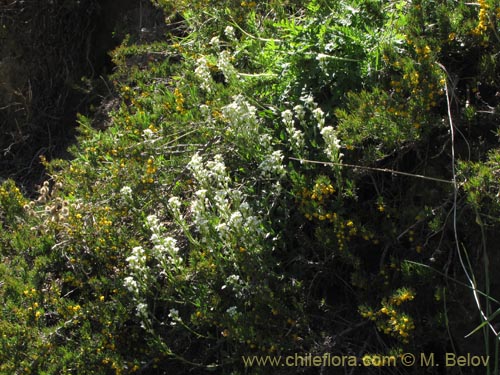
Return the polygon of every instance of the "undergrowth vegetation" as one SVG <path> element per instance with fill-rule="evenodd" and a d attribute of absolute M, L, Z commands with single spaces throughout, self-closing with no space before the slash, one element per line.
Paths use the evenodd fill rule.
<path fill-rule="evenodd" d="M 80 116 L 78 142 L 71 148 L 72 160 L 43 161 L 49 174 L 34 200 L 26 199 L 11 180 L 0 186 L 0 305 L 0 374 L 202 374 L 212 371 L 219 374 L 318 373 L 316 368 L 258 367 L 244 368 L 243 355 L 293 355 L 297 353 L 398 357 L 403 353 L 435 353 L 438 363 L 446 352 L 490 355 L 488 367 L 467 369 L 467 373 L 498 374 L 498 339 L 495 324 L 500 284 L 491 271 L 500 266 L 497 255 L 500 203 L 498 128 L 500 27 L 500 4 L 492 0 L 469 3 L 453 1 L 342 0 L 264 1 L 152 1 L 165 13 L 166 23 L 181 19 L 176 31 L 150 42 L 125 40 L 112 54 L 116 69 L 111 78 L 118 102 L 105 129 L 94 129 L 91 118 Z M 421 367 L 395 367 L 383 369 L 386 373 L 420 373 Z M 379 373 L 380 367 L 362 368 L 359 373 Z M 342 368 L 323 368 L 324 373 L 344 373 Z"/>

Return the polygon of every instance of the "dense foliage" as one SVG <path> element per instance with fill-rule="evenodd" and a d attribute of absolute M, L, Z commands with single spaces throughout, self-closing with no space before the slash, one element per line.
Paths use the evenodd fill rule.
<path fill-rule="evenodd" d="M 493 0 L 482 0 L 476 4 L 453 1 L 341 0 L 266 1 L 158 0 L 152 3 L 164 12 L 166 22 L 177 24 L 169 33 L 148 39 L 129 37 L 113 52 L 115 104 L 105 125 L 96 130 L 90 117 L 80 116 L 78 142 L 71 148 L 72 160 L 43 161 L 49 176 L 30 201 L 11 180 L 0 186 L 0 333 L 0 374 L 178 374 L 215 372 L 220 374 L 317 373 L 318 368 L 245 367 L 241 356 L 311 354 L 351 355 L 366 359 L 380 355 L 399 357 L 403 353 L 435 353 L 438 363 L 446 352 L 490 355 L 489 366 L 467 369 L 467 373 L 498 374 L 498 342 L 495 325 L 500 284 L 491 271 L 500 266 L 495 243 L 498 239 L 500 200 L 498 129 L 500 28 L 500 4 Z M 359 367 L 359 373 L 421 373 L 421 367 L 371 367 Z M 323 368 L 324 373 L 345 373 L 343 368 Z M 429 367 L 428 373 L 443 373 L 443 367 Z"/>

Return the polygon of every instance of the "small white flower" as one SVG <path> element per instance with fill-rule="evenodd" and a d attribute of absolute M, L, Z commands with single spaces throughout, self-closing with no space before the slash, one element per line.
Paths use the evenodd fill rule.
<path fill-rule="evenodd" d="M 130 198 L 132 195 L 132 190 L 129 186 L 125 186 L 121 188 L 120 193 L 123 197 L 128 198 Z"/>
<path fill-rule="evenodd" d="M 234 28 L 231 26 L 227 26 L 224 31 L 224 33 L 229 40 L 231 41 L 235 41 L 236 39 Z"/>
<path fill-rule="evenodd" d="M 151 141 L 155 138 L 155 134 L 151 129 L 147 128 L 148 129 L 144 129 L 142 135 L 146 142 L 147 141 Z"/>
<path fill-rule="evenodd" d="M 205 104 L 201 104 L 199 108 L 202 115 L 205 119 L 211 119 L 212 115 L 212 112 L 209 106 Z"/>
<path fill-rule="evenodd" d="M 225 50 L 219 54 L 218 62 L 217 64 L 220 69 L 223 73 L 227 81 L 231 81 L 237 78 L 237 72 L 233 65 L 231 63 L 231 56 L 229 52 Z"/>
<path fill-rule="evenodd" d="M 209 43 L 209 44 L 215 47 L 219 47 L 220 43 L 220 41 L 219 37 L 216 36 L 212 38 L 211 39 Z"/>
<path fill-rule="evenodd" d="M 266 156 L 259 166 L 259 168 L 261 171 L 261 175 L 266 178 L 282 177 L 286 172 L 282 164 L 283 159 L 283 155 L 281 150 L 277 150 Z"/>
<path fill-rule="evenodd" d="M 179 198 L 175 196 L 174 196 L 170 198 L 169 197 L 168 203 L 169 207 L 173 210 L 179 210 L 182 204 Z"/>
<path fill-rule="evenodd" d="M 133 293 L 137 294 L 139 291 L 139 287 L 137 281 L 131 276 L 127 276 L 129 277 L 125 277 L 123 284 L 126 289 Z"/>
<path fill-rule="evenodd" d="M 152 214 L 152 215 L 147 216 L 146 221 L 149 228 L 154 229 L 158 228 L 159 226 L 159 221 L 156 215 Z"/>
<path fill-rule="evenodd" d="M 225 311 L 230 315 L 231 318 L 235 318 L 234 317 L 237 313 L 237 307 L 235 306 L 233 306 L 229 308 Z"/>
<path fill-rule="evenodd" d="M 318 123 L 318 127 L 320 130 L 323 129 L 323 128 L 325 124 L 325 117 L 324 113 L 321 108 L 317 107 L 312 111 L 313 115 Z"/>
<path fill-rule="evenodd" d="M 179 315 L 179 311 L 176 309 L 172 308 L 169 313 L 168 316 L 169 317 L 172 319 L 171 325 L 174 326 L 178 323 L 176 322 L 182 322 L 182 320 Z"/>
<path fill-rule="evenodd" d="M 335 47 L 336 47 L 335 43 L 330 42 L 325 45 L 325 51 L 330 52 L 334 51 Z"/>
<path fill-rule="evenodd" d="M 240 228 L 243 221 L 243 219 L 242 214 L 238 211 L 232 213 L 230 218 L 229 220 L 229 224 L 232 228 L 237 229 L 235 228 Z"/>
<path fill-rule="evenodd" d="M 141 318 L 146 319 L 148 318 L 148 307 L 146 303 L 140 302 L 142 303 L 138 303 L 136 307 L 137 312 L 136 315 Z"/>
<path fill-rule="evenodd" d="M 171 237 L 167 237 L 163 239 L 163 242 L 166 249 L 170 254 L 174 254 L 178 253 L 179 249 L 177 246 L 177 242 L 175 238 Z"/>
<path fill-rule="evenodd" d="M 282 120 L 284 124 L 288 127 L 289 126 L 293 126 L 293 114 L 291 110 L 286 110 L 281 113 Z"/>
<path fill-rule="evenodd" d="M 333 127 L 328 126 L 321 129 L 321 134 L 325 142 L 325 152 L 331 161 L 335 162 L 339 162 L 344 155 L 340 152 L 341 145 L 339 140 Z"/>
<path fill-rule="evenodd" d="M 196 76 L 197 76 L 201 83 L 201 88 L 207 91 L 207 92 L 211 92 L 214 83 L 210 70 L 208 66 L 208 63 L 205 57 L 201 57 L 196 62 L 197 66 L 194 72 Z"/>
<path fill-rule="evenodd" d="M 303 106 L 299 104 L 300 105 L 297 105 L 293 108 L 296 114 L 296 116 L 299 121 L 303 121 L 305 118 L 305 110 Z"/>
<path fill-rule="evenodd" d="M 311 109 L 317 106 L 312 95 L 311 94 L 307 94 L 300 97 L 301 101 L 310 109 Z"/>
<path fill-rule="evenodd" d="M 227 281 L 228 284 L 238 284 L 240 280 L 240 276 L 238 275 L 233 274 L 228 276 L 226 281 Z"/>
<path fill-rule="evenodd" d="M 305 144 L 304 135 L 302 131 L 298 130 L 294 130 L 292 134 L 290 134 L 290 139 L 292 147 L 293 150 L 299 152 L 303 149 Z"/>

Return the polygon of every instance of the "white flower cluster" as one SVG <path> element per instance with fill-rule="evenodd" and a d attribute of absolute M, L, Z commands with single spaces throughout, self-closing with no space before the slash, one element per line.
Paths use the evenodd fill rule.
<path fill-rule="evenodd" d="M 231 55 L 226 49 L 219 54 L 217 64 L 219 68 L 223 73 L 227 81 L 230 82 L 234 81 L 238 76 L 237 70 L 234 67 L 231 62 Z"/>
<path fill-rule="evenodd" d="M 213 250 L 221 244 L 225 245 L 225 249 L 234 248 L 238 246 L 246 247 L 255 251 L 259 251 L 259 244 L 263 234 L 261 220 L 253 212 L 248 203 L 244 201 L 244 193 L 230 187 L 231 182 L 221 155 L 216 155 L 213 160 L 204 163 L 197 153 L 188 164 L 200 187 L 191 203 L 191 208 L 193 223 L 200 240 L 209 250 Z M 279 154 L 274 158 L 280 160 Z M 273 163 L 273 168 L 277 167 Z M 215 232 L 219 236 L 214 236 Z"/>
<path fill-rule="evenodd" d="M 148 277 L 147 256 L 143 247 L 137 246 L 132 249 L 130 256 L 126 258 L 131 275 L 124 278 L 124 287 L 131 292 L 136 303 L 136 315 L 141 319 L 141 326 L 145 329 L 151 324 L 148 312 L 148 307 L 145 301 L 141 295 L 143 291 L 147 289 L 148 283 Z"/>
<path fill-rule="evenodd" d="M 235 31 L 233 27 L 231 26 L 227 26 L 224 31 L 225 36 L 231 41 L 233 42 L 237 41 L 235 34 Z"/>
<path fill-rule="evenodd" d="M 182 206 L 182 204 L 179 198 L 175 196 L 172 197 L 168 199 L 168 206 L 173 215 L 176 220 L 178 220 L 182 219 L 182 214 L 180 210 Z"/>
<path fill-rule="evenodd" d="M 121 194 L 123 198 L 127 199 L 131 199 L 132 197 L 132 189 L 128 186 L 123 186 L 120 191 L 120 195 Z"/>
<path fill-rule="evenodd" d="M 316 108 L 317 108 L 317 102 L 316 104 L 313 97 L 310 93 L 306 93 L 306 89 L 305 87 L 302 91 L 302 95 L 300 98 L 300 99 L 308 109 L 312 111 L 313 110 Z"/>
<path fill-rule="evenodd" d="M 325 153 L 332 162 L 337 163 L 341 163 L 343 155 L 340 151 L 341 147 L 340 141 L 335 130 L 332 126 L 325 126 L 325 114 L 321 108 L 315 102 L 311 94 L 306 94 L 304 88 L 301 99 L 305 106 L 312 114 L 323 138 L 325 143 Z M 297 117 L 299 117 L 298 110 L 297 112 Z M 304 116 L 302 112 L 300 116 Z"/>
<path fill-rule="evenodd" d="M 264 160 L 260 163 L 259 168 L 261 172 L 261 176 L 265 178 L 274 178 L 279 177 L 279 178 L 283 177 L 286 173 L 285 169 L 283 165 L 283 160 L 284 156 L 281 150 L 278 150 L 266 155 Z"/>
<path fill-rule="evenodd" d="M 313 115 L 317 122 L 317 127 L 318 125 L 319 130 L 322 130 L 325 124 L 325 116 L 323 111 L 321 108 L 317 107 L 312 112 Z"/>
<path fill-rule="evenodd" d="M 172 266 L 175 268 L 181 267 L 183 259 L 178 255 L 179 251 L 176 239 L 172 237 L 164 237 L 163 234 L 164 227 L 159 221 L 156 215 L 149 215 L 146 220 L 146 225 L 152 233 L 150 239 L 153 245 L 152 252 L 152 256 L 158 261 L 162 268 L 162 272 L 167 273 L 167 274 L 173 271 Z M 178 208 L 181 206 L 176 206 L 177 203 L 175 199 L 171 199 L 173 205 Z"/>
<path fill-rule="evenodd" d="M 174 326 L 178 323 L 182 322 L 182 320 L 180 316 L 179 317 L 179 312 L 177 309 L 173 308 L 171 308 L 169 312 L 168 316 L 171 320 L 170 326 Z"/>
<path fill-rule="evenodd" d="M 290 110 L 286 110 L 281 113 L 282 120 L 284 124 L 290 140 L 290 148 L 297 156 L 301 155 L 305 145 L 304 136 L 303 132 L 297 129 L 295 129 L 294 124 L 293 112 Z M 303 106 L 297 105 L 293 110 L 297 110 L 296 115 L 299 121 L 303 121 L 305 116 L 305 112 Z"/>
<path fill-rule="evenodd" d="M 231 316 L 229 317 L 233 318 L 238 314 L 237 307 L 235 306 L 231 306 L 231 307 L 226 310 L 226 312 Z"/>
<path fill-rule="evenodd" d="M 256 114 L 257 109 L 246 101 L 243 95 L 240 94 L 233 97 L 233 102 L 226 106 L 222 108 L 222 112 L 225 118 L 234 126 L 248 125 L 252 127 L 256 126 L 258 121 Z"/>
<path fill-rule="evenodd" d="M 202 116 L 208 124 L 209 123 L 213 123 L 214 121 L 212 116 L 212 112 L 211 108 L 207 105 L 205 104 L 203 104 L 199 106 L 200 112 Z"/>
<path fill-rule="evenodd" d="M 298 122 L 303 122 L 305 119 L 305 115 L 306 113 L 303 105 L 299 104 L 298 103 L 293 109 L 297 118 L 300 121 Z"/>
<path fill-rule="evenodd" d="M 232 274 L 228 276 L 225 283 L 221 288 L 223 290 L 229 287 L 234 292 L 237 299 L 243 299 L 248 297 L 251 292 L 249 289 L 249 285 L 242 280 L 239 275 Z M 229 308 L 236 313 L 237 309 L 235 308 L 237 307 Z"/>
<path fill-rule="evenodd" d="M 205 57 L 200 57 L 197 61 L 196 65 L 195 74 L 200 81 L 200 87 L 206 91 L 210 93 L 212 89 L 214 82 L 209 68 L 208 63 Z"/>
<path fill-rule="evenodd" d="M 204 188 L 217 187 L 221 188 L 227 186 L 229 179 L 224 162 L 221 155 L 215 155 L 214 160 L 204 163 L 200 155 L 197 153 L 192 156 L 191 160 L 188 164 L 188 168 L 192 171 L 194 177 L 200 184 Z"/>
<path fill-rule="evenodd" d="M 150 239 L 153 245 L 152 249 L 148 252 L 141 246 L 134 247 L 131 251 L 131 255 L 126 258 L 130 275 L 124 278 L 123 284 L 127 290 L 131 292 L 136 303 L 136 314 L 141 321 L 141 326 L 146 329 L 151 326 L 151 320 L 149 314 L 148 306 L 144 296 L 151 287 L 151 284 L 157 279 L 157 275 L 152 275 L 155 271 L 146 263 L 151 259 L 155 259 L 160 267 L 160 275 L 172 276 L 172 273 L 179 269 L 182 265 L 182 258 L 178 255 L 179 251 L 176 240 L 172 237 L 163 237 L 163 226 L 156 215 L 149 215 L 146 219 L 146 226 L 152 233 Z M 180 202 L 176 199 L 172 199 L 168 202 L 174 207 L 180 208 Z"/>
<path fill-rule="evenodd" d="M 217 49 L 220 48 L 220 40 L 218 36 L 213 36 L 209 42 L 209 44 L 213 47 Z"/>
<path fill-rule="evenodd" d="M 128 266 L 135 275 L 144 275 L 147 271 L 146 259 L 147 259 L 145 251 L 141 246 L 138 246 L 133 248 L 130 256 L 126 258 Z"/>
<path fill-rule="evenodd" d="M 231 103 L 222 108 L 222 113 L 224 117 L 229 124 L 228 132 L 232 133 L 247 145 L 256 144 L 264 152 L 272 152 L 271 139 L 273 138 L 268 134 L 263 133 L 259 131 L 259 122 L 256 113 L 257 113 L 257 109 L 246 101 L 243 95 L 235 95 Z"/>
<path fill-rule="evenodd" d="M 318 60 L 319 66 L 320 68 L 325 75 L 328 75 L 329 73 L 328 60 L 332 59 L 331 58 L 331 56 L 326 54 L 320 53 L 318 53 L 316 57 L 317 62 Z"/>
<path fill-rule="evenodd" d="M 337 136 L 334 128 L 330 126 L 326 126 L 321 130 L 321 134 L 325 142 L 325 152 L 330 160 L 336 163 L 340 163 L 343 156 L 343 153 L 340 152 L 340 148 L 341 146 L 340 141 Z"/>
<path fill-rule="evenodd" d="M 124 280 L 124 284 L 125 288 L 135 295 L 139 294 L 139 285 L 133 276 L 126 276 Z"/>
<path fill-rule="evenodd" d="M 149 317 L 148 306 L 145 302 L 139 302 L 136 307 L 136 316 L 138 316 L 141 320 L 141 326 L 144 330 L 146 327 L 145 321 L 149 322 L 150 321 Z"/>

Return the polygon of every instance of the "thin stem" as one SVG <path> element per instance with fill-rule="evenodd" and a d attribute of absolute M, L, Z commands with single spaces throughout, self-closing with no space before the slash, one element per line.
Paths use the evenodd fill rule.
<path fill-rule="evenodd" d="M 351 164 L 330 162 L 314 161 L 315 160 L 302 159 L 291 157 L 288 158 L 291 160 L 299 161 L 301 163 L 306 163 L 328 165 L 360 169 L 372 171 L 388 173 L 405 176 L 423 179 L 430 180 L 438 182 L 450 184 L 454 184 L 454 182 L 449 180 L 442 179 L 421 175 L 398 171 L 393 170 L 385 168 L 380 168 L 357 165 Z"/>

